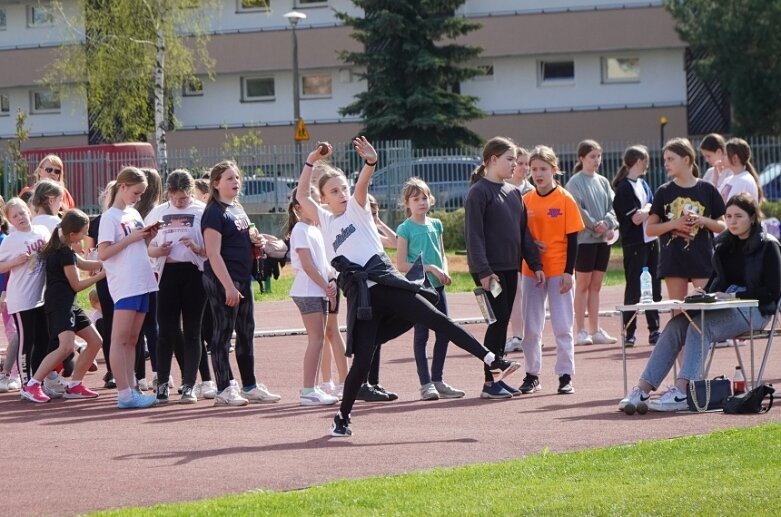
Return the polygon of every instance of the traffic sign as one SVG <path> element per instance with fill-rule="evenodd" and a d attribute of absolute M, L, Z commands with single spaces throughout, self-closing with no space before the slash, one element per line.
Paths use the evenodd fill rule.
<path fill-rule="evenodd" d="M 310 136 L 308 130 L 303 119 L 299 117 L 296 125 L 295 136 L 295 141 L 310 141 Z"/>

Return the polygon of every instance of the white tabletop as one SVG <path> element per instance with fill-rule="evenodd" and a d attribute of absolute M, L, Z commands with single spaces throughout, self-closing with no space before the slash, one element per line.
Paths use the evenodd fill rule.
<path fill-rule="evenodd" d="M 669 310 L 673 309 L 684 310 L 714 310 L 730 308 L 749 308 L 758 306 L 758 300 L 737 298 L 734 299 L 712 302 L 687 303 L 680 300 L 669 300 L 657 302 L 650 302 L 626 305 L 617 305 L 616 309 L 620 311 Z"/>

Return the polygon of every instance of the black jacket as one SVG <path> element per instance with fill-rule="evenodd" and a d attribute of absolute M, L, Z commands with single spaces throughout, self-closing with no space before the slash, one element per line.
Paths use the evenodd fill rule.
<path fill-rule="evenodd" d="M 773 314 L 776 310 L 778 301 L 781 294 L 781 246 L 775 237 L 759 229 L 750 235 L 743 250 L 745 270 L 746 290 L 738 293 L 737 297 L 745 299 L 757 299 L 760 312 L 764 315 Z M 716 237 L 712 261 L 714 272 L 707 287 L 707 292 L 724 292 L 729 286 L 725 271 L 723 258 L 734 250 L 733 243 L 736 238 L 726 231 Z"/>
<path fill-rule="evenodd" d="M 370 320 L 377 316 L 373 312 L 367 280 L 373 281 L 380 285 L 401 289 L 421 295 L 433 304 L 437 304 L 438 296 L 435 290 L 422 285 L 425 274 L 420 263 L 418 268 L 414 264 L 406 278 L 399 272 L 385 253 L 372 256 L 363 267 L 339 255 L 330 262 L 339 274 L 339 285 L 348 301 L 346 355 L 351 356 L 353 352 L 353 329 L 357 320 Z M 383 320 L 382 328 L 378 331 L 377 344 L 381 344 L 401 335 L 409 330 L 415 322 L 382 314 Z"/>

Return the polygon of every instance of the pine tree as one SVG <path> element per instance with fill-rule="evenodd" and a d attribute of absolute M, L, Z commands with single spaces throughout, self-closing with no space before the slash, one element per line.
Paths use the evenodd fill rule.
<path fill-rule="evenodd" d="M 696 72 L 706 79 L 717 78 L 728 93 L 733 108 L 734 130 L 738 135 L 781 134 L 781 36 L 781 0 L 665 0 L 665 6 L 676 21 L 676 30 L 695 52 L 706 56 L 696 62 Z"/>
<path fill-rule="evenodd" d="M 465 127 L 465 123 L 484 115 L 476 106 L 477 96 L 460 95 L 460 83 L 481 74 L 481 70 L 467 65 L 482 52 L 481 48 L 456 44 L 455 39 L 481 27 L 453 14 L 465 0 L 352 0 L 365 14 L 362 19 L 337 12 L 338 18 L 354 29 L 352 36 L 366 47 L 364 52 L 341 52 L 341 59 L 364 70 L 359 76 L 367 80 L 367 90 L 357 95 L 354 102 L 340 110 L 341 115 L 358 115 L 363 118 L 367 137 L 374 140 L 410 139 L 414 146 L 436 148 L 477 144 L 481 141 L 478 135 Z"/>

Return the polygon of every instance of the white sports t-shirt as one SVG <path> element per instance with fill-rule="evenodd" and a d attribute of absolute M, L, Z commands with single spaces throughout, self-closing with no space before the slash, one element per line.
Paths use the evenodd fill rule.
<path fill-rule="evenodd" d="M 150 225 L 157 221 L 163 221 L 155 239 L 152 241 L 152 245 L 159 245 L 165 242 L 172 242 L 172 247 L 167 259 L 170 262 L 189 262 L 195 264 L 202 272 L 205 257 L 198 255 L 182 243 L 181 239 L 186 237 L 191 239 L 199 248 L 203 249 L 204 245 L 201 227 L 201 220 L 205 206 L 203 202 L 193 199 L 187 208 L 178 209 L 168 202 L 163 203 L 152 209 L 145 219 L 145 224 Z M 163 265 L 166 261 L 166 257 L 152 259 L 155 270 L 162 274 Z"/>
<path fill-rule="evenodd" d="M 725 203 L 732 197 L 741 193 L 748 193 L 754 200 L 758 200 L 758 190 L 756 182 L 753 177 L 749 172 L 745 170 L 739 173 L 734 174 L 728 178 L 721 188 L 720 192 Z"/>
<path fill-rule="evenodd" d="M 32 218 L 32 225 L 43 225 L 48 229 L 50 233 L 53 233 L 55 228 L 61 223 L 61 219 L 57 215 L 39 214 Z"/>
<path fill-rule="evenodd" d="M 300 249 L 308 249 L 314 265 L 322 278 L 327 280 L 329 276 L 329 269 L 322 233 L 317 227 L 299 221 L 292 230 L 290 238 L 290 260 L 295 272 L 295 277 L 290 292 L 290 296 L 301 297 L 326 297 L 326 293 L 318 284 L 314 282 L 304 270 L 298 251 Z"/>
<path fill-rule="evenodd" d="M 158 289 L 146 248 L 146 241 L 142 239 L 131 244 L 103 263 L 111 296 L 115 302 L 130 297 L 157 291 Z M 137 228 L 143 228 L 143 222 L 141 216 L 135 209 L 128 207 L 123 210 L 112 207 L 105 211 L 101 217 L 98 238 L 98 245 L 106 242 L 112 244 L 120 241 Z"/>
<path fill-rule="evenodd" d="M 30 253 L 30 258 L 24 263 L 11 268 L 7 289 L 6 300 L 8 313 L 12 314 L 42 306 L 44 302 L 45 272 L 45 262 L 39 258 L 39 252 L 50 239 L 50 232 L 43 225 L 33 225 L 28 233 L 17 229 L 4 238 L 0 246 L 0 261 L 8 261 L 24 253 Z"/>
<path fill-rule="evenodd" d="M 365 207 L 361 207 L 353 195 L 347 202 L 346 212 L 337 216 L 318 205 L 318 214 L 326 250 L 326 254 L 329 262 L 336 256 L 343 256 L 355 264 L 365 265 L 371 257 L 384 251 L 376 225 L 371 214 L 368 200 Z"/>

